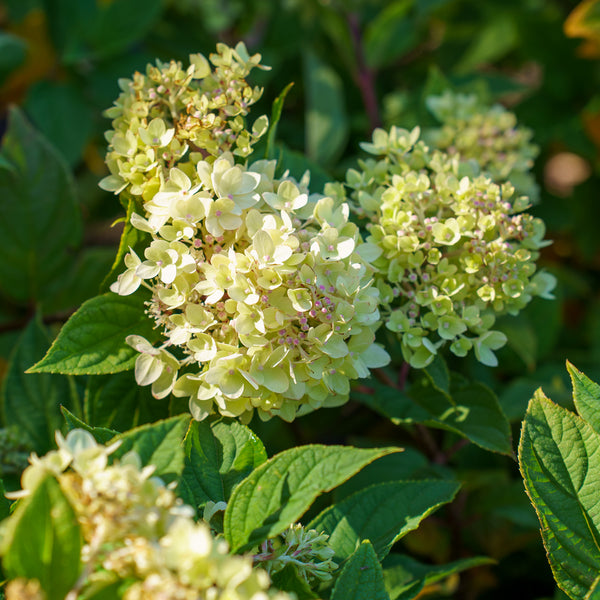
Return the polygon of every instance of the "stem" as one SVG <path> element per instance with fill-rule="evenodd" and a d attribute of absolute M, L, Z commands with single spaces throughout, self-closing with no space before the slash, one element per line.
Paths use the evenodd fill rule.
<path fill-rule="evenodd" d="M 464 557 L 463 535 L 462 534 L 465 525 L 464 518 L 464 512 L 468 493 L 463 490 L 457 496 L 454 501 L 449 505 L 447 510 L 448 514 L 448 522 L 451 538 L 451 559 L 454 560 Z"/>
<path fill-rule="evenodd" d="M 435 439 L 429 429 L 425 426 L 421 424 L 416 424 L 415 427 L 417 434 L 415 437 L 422 444 L 430 458 L 434 464 L 444 465 L 447 461 L 447 458 L 443 451 L 441 451 Z"/>
<path fill-rule="evenodd" d="M 453 455 L 461 449 L 469 444 L 468 439 L 464 438 L 459 440 L 454 444 L 445 452 L 446 460 L 449 461 Z"/>
<path fill-rule="evenodd" d="M 377 368 L 372 370 L 373 375 L 382 383 L 394 389 L 399 389 L 399 387 L 385 371 L 381 368 Z"/>
<path fill-rule="evenodd" d="M 409 372 L 410 372 L 410 365 L 408 362 L 404 362 L 401 367 L 399 372 L 398 383 L 398 388 L 402 391 L 405 389 Z"/>
<path fill-rule="evenodd" d="M 348 13 L 346 17 L 353 44 L 356 63 L 356 69 L 354 73 L 354 77 L 359 88 L 371 130 L 381 126 L 381 121 L 375 89 L 375 72 L 366 63 L 362 41 L 362 34 L 359 19 L 357 15 L 353 13 Z"/>

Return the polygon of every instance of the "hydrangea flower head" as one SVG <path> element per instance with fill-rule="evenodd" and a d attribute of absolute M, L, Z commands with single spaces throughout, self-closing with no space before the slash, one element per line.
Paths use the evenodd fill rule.
<path fill-rule="evenodd" d="M 170 189 L 183 177 L 174 167 L 158 193 L 144 205 L 146 215 L 135 215 L 131 223 L 153 235 L 143 261 L 131 252 L 126 261 L 128 268 L 111 288 L 122 295 L 135 291 L 134 279 L 153 290 L 148 312 L 165 334 L 165 343 L 158 349 L 139 336 L 130 336 L 127 341 L 141 353 L 136 364 L 136 379 L 140 385 L 152 385 L 153 394 L 159 398 L 171 394 L 190 398 L 191 414 L 200 419 L 212 413 L 249 418 L 256 409 L 264 419 L 276 414 L 287 420 L 321 406 L 339 405 L 347 400 L 352 379 L 368 376 L 370 368 L 385 365 L 389 357 L 374 341 L 379 321 L 377 289 L 372 285 L 372 268 L 357 250 L 362 245 L 357 226 L 349 222 L 349 207 L 328 197 L 310 197 L 304 185 L 288 177 L 274 178 L 275 162 L 259 161 L 248 166 L 235 164 L 233 156 L 227 152 L 212 162 L 198 160 L 192 186 L 196 200 Z M 159 199 L 166 211 L 159 221 L 153 219 Z M 187 211 L 181 204 L 195 205 Z"/>
<path fill-rule="evenodd" d="M 405 360 L 415 367 L 423 367 L 430 363 L 441 346 L 449 343 L 452 354 L 463 357 L 472 349 L 478 360 L 487 365 L 497 365 L 497 360 L 493 352 L 506 343 L 506 335 L 492 329 L 497 315 L 518 313 L 535 296 L 548 298 L 556 282 L 550 274 L 535 271 L 540 248 L 550 243 L 544 240 L 545 228 L 542 221 L 522 211 L 528 206 L 526 197 L 514 198 L 511 184 L 498 185 L 483 175 L 472 177 L 459 177 L 460 157 L 429 148 L 419 137 L 418 129 L 410 132 L 393 127 L 390 131 L 375 130 L 372 143 L 363 144 L 364 150 L 379 157 L 360 161 L 360 168 L 348 171 L 347 180 L 358 213 L 368 219 L 367 245 L 375 259 L 377 284 L 386 308 L 385 326 L 399 335 Z"/>
<path fill-rule="evenodd" d="M 194 523 L 195 510 L 181 502 L 170 488 L 154 475 L 154 466 L 142 467 L 139 456 L 132 451 L 110 464 L 105 460 L 118 447 L 118 443 L 106 447 L 96 443 L 91 434 L 82 430 L 72 430 L 65 439 L 57 432 L 58 449 L 41 458 L 33 457 L 28 470 L 39 470 L 40 465 L 61 465 L 46 470 L 45 476 L 54 476 L 73 510 L 80 526 L 84 544 L 81 555 L 83 571 L 67 598 L 85 598 L 108 582 L 120 583 L 119 596 L 126 600 L 142 600 L 166 598 L 232 600 L 292 600 L 288 594 L 271 589 L 270 577 L 265 570 L 253 567 L 253 556 L 230 555 L 226 541 L 215 538 L 206 522 Z M 41 600 L 46 596 L 36 580 L 15 579 L 6 586 L 6 600 L 32 599 Z M 27 475 L 27 469 L 22 480 L 25 493 L 32 493 L 40 480 Z M 6 522 L 10 529 L 11 519 L 18 519 L 19 508 Z"/>
<path fill-rule="evenodd" d="M 164 335 L 164 341 L 158 348 L 136 335 L 126 341 L 140 353 L 134 370 L 139 385 L 151 385 L 154 397 L 189 397 L 192 415 L 199 420 L 214 412 L 249 419 L 256 410 L 263 419 L 276 415 L 289 420 L 319 407 L 340 405 L 348 399 L 351 379 L 369 376 L 369 369 L 387 364 L 389 357 L 374 341 L 379 322 L 378 291 L 373 284 L 373 268 L 360 249 L 362 242 L 357 227 L 349 221 L 349 205 L 309 193 L 307 176 L 298 182 L 285 174 L 275 177 L 276 161 L 261 160 L 242 163 L 267 122 L 258 120 L 251 134 L 245 130 L 242 118 L 260 93 L 246 85 L 244 78 L 259 62 L 259 55 L 249 56 L 242 44 L 233 49 L 219 44 L 217 54 L 209 56 L 215 70 L 199 54 L 192 58 L 192 64 L 186 72 L 176 63 L 149 68 L 146 76 L 138 74 L 123 85 L 124 91 L 108 114 L 114 118 L 107 161 L 113 172 L 107 189 L 138 197 L 131 225 L 149 236 L 143 255 L 132 250 L 125 257 L 126 269 L 110 289 L 124 296 L 144 285 L 153 293 L 147 312 Z"/>
<path fill-rule="evenodd" d="M 475 94 L 458 94 L 447 90 L 444 94 L 427 98 L 426 102 L 429 109 L 441 124 L 439 128 L 424 132 L 424 137 L 430 145 L 451 154 L 458 154 L 460 159 L 498 184 L 509 182 L 514 186 L 516 195 L 527 195 L 532 203 L 538 202 L 539 189 L 530 171 L 539 150 L 532 142 L 532 130 L 517 124 L 516 116 L 499 104 L 487 105 L 480 101 Z"/>

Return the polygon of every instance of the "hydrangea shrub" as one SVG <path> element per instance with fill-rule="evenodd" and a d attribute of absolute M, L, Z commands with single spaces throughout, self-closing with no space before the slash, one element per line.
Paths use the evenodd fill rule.
<path fill-rule="evenodd" d="M 347 171 L 345 183 L 331 181 L 317 190 L 309 175 L 294 177 L 260 148 L 266 136 L 271 144 L 285 93 L 276 102 L 271 125 L 265 116 L 250 116 L 263 91 L 247 82 L 253 70 L 267 68 L 240 43 L 233 48 L 220 43 L 212 55 L 191 54 L 188 64 L 159 61 L 120 83 L 121 94 L 106 114 L 112 120 L 106 160 L 110 173 L 99 185 L 117 196 L 128 213 L 116 264 L 110 274 L 110 291 L 85 303 L 63 329 L 47 354 L 30 372 L 90 376 L 88 381 L 69 382 L 76 415 L 63 408 L 69 434 L 56 433 L 57 450 L 31 456 L 11 509 L 0 501 L 0 550 L 8 600 L 143 600 L 167 598 L 226 600 L 276 600 L 416 597 L 443 579 L 451 590 L 459 571 L 491 561 L 474 555 L 447 564 L 425 565 L 391 547 L 433 512 L 455 498 L 461 484 L 448 467 L 454 453 L 471 441 L 483 451 L 512 455 L 511 426 L 494 391 L 449 370 L 443 358 L 447 351 L 460 359 L 472 352 L 480 363 L 493 368 L 507 336 L 494 326 L 497 316 L 519 314 L 535 297 L 551 299 L 555 278 L 536 266 L 546 244 L 544 223 L 527 212 L 537 191 L 529 170 L 537 153 L 528 129 L 517 126 L 515 116 L 500 106 L 486 107 L 474 97 L 446 93 L 426 101 L 441 126 L 432 130 L 374 129 L 372 141 L 361 145 L 369 155 Z M 353 397 L 342 418 L 369 405 L 411 436 L 419 448 L 399 459 L 398 449 L 309 444 L 287 449 L 268 459 L 265 446 L 250 427 L 274 417 L 290 422 L 321 408 L 339 409 Z M 169 417 L 119 434 L 108 417 L 85 424 L 126 399 L 139 419 L 145 387 Z M 6 428 L 1 443 L 12 452 L 1 468 L 11 477 L 22 471 L 28 449 Z M 398 337 L 400 351 L 382 347 L 381 325 Z M 313 507 L 315 498 L 340 486 L 335 492 Z M 440 519 L 461 518 L 453 508 Z M 75 396 L 86 386 L 81 408 Z"/>

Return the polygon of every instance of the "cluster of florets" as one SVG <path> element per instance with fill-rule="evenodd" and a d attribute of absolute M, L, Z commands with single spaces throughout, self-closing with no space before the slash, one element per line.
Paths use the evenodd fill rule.
<path fill-rule="evenodd" d="M 243 157 L 252 153 L 252 145 L 266 130 L 269 121 L 263 116 L 256 120 L 251 131 L 246 130 L 244 116 L 248 114 L 250 106 L 260 98 L 262 90 L 247 84 L 245 78 L 255 66 L 260 68 L 260 54 L 250 56 L 242 42 L 233 49 L 224 44 L 217 44 L 217 53 L 209 55 L 210 62 L 201 54 L 190 55 L 190 66 L 185 70 L 180 62 L 163 63 L 158 60 L 155 66 L 149 64 L 145 74 L 136 72 L 132 79 L 119 80 L 122 91 L 114 106 L 106 111 L 106 116 L 113 119 L 113 129 L 107 133 L 109 148 L 106 161 L 111 172 L 100 184 L 103 189 L 119 193 L 124 192 L 150 200 L 159 189 L 163 172 L 176 164 L 185 169 L 184 163 L 198 152 L 202 157 L 217 156 L 226 150 Z"/>
<path fill-rule="evenodd" d="M 150 236 L 142 258 L 132 250 L 125 258 L 126 269 L 110 289 L 122 295 L 132 294 L 142 284 L 153 292 L 147 311 L 166 338 L 158 349 L 136 335 L 127 340 L 140 353 L 135 370 L 138 385 L 150 385 L 157 399 L 172 394 L 190 398 L 190 410 L 197 420 L 215 412 L 250 419 L 255 408 L 263 419 L 276 415 L 288 420 L 319 407 L 340 405 L 348 400 L 350 379 L 369 376 L 369 368 L 382 366 L 390 360 L 384 350 L 373 343 L 379 322 L 379 292 L 372 284 L 372 268 L 360 252 L 359 228 L 348 221 L 349 205 L 309 194 L 307 179 L 299 182 L 285 175 L 275 178 L 276 161 L 258 160 L 251 164 L 237 164 L 234 154 L 245 156 L 250 147 L 239 142 L 253 137 L 229 121 L 227 138 L 216 136 L 225 126 L 192 128 L 195 137 L 189 137 L 190 106 L 223 109 L 222 120 L 236 114 L 234 121 L 260 93 L 237 83 L 258 61 L 238 45 L 234 51 L 220 44 L 218 56 L 211 56 L 216 73 L 207 73 L 207 63 L 196 57 L 187 73 L 172 65 L 167 69 L 149 69 L 155 77 L 183 78 L 173 104 L 161 100 L 146 127 L 138 124 L 132 99 L 138 86 L 144 91 L 142 105 L 148 107 L 147 96 L 154 87 L 142 75 L 139 84 L 129 82 L 117 104 L 108 162 L 132 194 L 141 195 L 130 223 Z M 124 165 L 138 158 L 114 159 L 125 134 L 136 157 L 151 151 L 153 168 L 136 170 L 135 182 L 123 174 Z M 213 90 L 227 78 L 228 92 Z M 151 146 L 156 142 L 164 159 L 158 160 Z M 184 84 L 201 75 L 200 85 Z M 119 193 L 123 183 L 107 186 Z M 175 88 L 165 83 L 166 91 L 167 96 Z M 234 138 L 238 148 L 230 152 Z M 148 133 L 157 121 L 155 134 Z"/>
<path fill-rule="evenodd" d="M 328 197 L 310 198 L 304 185 L 287 178 L 275 179 L 275 161 L 259 161 L 247 167 L 234 164 L 232 155 L 226 153 L 213 162 L 199 161 L 193 174 L 172 168 L 159 191 L 144 207 L 145 216 L 133 214 L 132 225 L 152 234 L 143 262 L 132 250 L 125 260 L 128 268 L 111 288 L 120 294 L 133 293 L 142 282 L 153 291 L 147 312 L 164 332 L 166 341 L 159 349 L 133 335 L 127 341 L 140 352 L 135 371 L 139 385 L 152 385 L 153 394 L 159 398 L 172 394 L 189 397 L 191 413 L 199 420 L 216 411 L 228 416 L 250 417 L 255 408 L 264 419 L 276 414 L 287 420 L 321 406 L 340 405 L 348 399 L 350 379 L 369 376 L 369 368 L 385 365 L 389 357 L 374 341 L 379 319 L 377 289 L 371 285 L 373 270 L 357 251 L 360 240 L 358 228 L 348 221 L 349 207 Z"/>
<path fill-rule="evenodd" d="M 260 553 L 254 556 L 255 563 L 265 569 L 270 575 L 281 570 L 290 564 L 294 566 L 298 575 L 304 579 L 309 586 L 313 588 L 321 582 L 331 581 L 334 572 L 338 566 L 333 560 L 335 552 L 328 544 L 329 535 L 307 528 L 298 523 L 287 528 L 277 539 L 264 541 L 260 549 Z"/>
<path fill-rule="evenodd" d="M 539 189 L 531 173 L 534 161 L 539 151 L 538 147 L 531 142 L 533 133 L 529 128 L 518 126 L 516 116 L 499 104 L 489 106 L 481 102 L 476 95 L 459 94 L 447 91 L 443 95 L 427 97 L 426 103 L 428 108 L 441 123 L 441 128 L 425 131 L 423 137 L 430 145 L 446 152 L 450 155 L 459 155 L 461 162 L 468 163 L 473 173 L 480 173 L 490 178 L 498 185 L 509 181 L 514 187 L 517 195 L 526 195 L 532 203 L 538 201 Z"/>
<path fill-rule="evenodd" d="M 81 557 L 84 571 L 68 598 L 88 597 L 86 592 L 101 584 L 121 581 L 129 585 L 120 597 L 126 600 L 172 598 L 195 600 L 206 597 L 216 600 L 290 600 L 287 594 L 268 595 L 270 579 L 265 570 L 254 568 L 252 556 L 229 555 L 226 542 L 214 538 L 205 523 L 193 523 L 193 508 L 183 504 L 153 473 L 154 466 L 141 467 L 139 456 L 132 451 L 109 465 L 108 456 L 119 446 L 118 442 L 108 447 L 97 444 L 89 432 L 74 429 L 65 439 L 57 432 L 58 450 L 50 452 L 44 458 L 32 457 L 32 465 L 25 470 L 22 479 L 23 491 L 12 496 L 25 496 L 33 492 L 39 482 L 47 476 L 55 477 L 74 511 L 80 526 L 84 542 Z M 35 581 L 16 580 L 7 587 L 7 600 L 43 597 Z"/>
<path fill-rule="evenodd" d="M 440 346 L 449 343 L 451 352 L 464 357 L 472 348 L 478 360 L 492 367 L 498 363 L 493 351 L 506 344 L 506 335 L 492 329 L 497 314 L 517 314 L 534 296 L 549 297 L 555 282 L 550 274 L 535 271 L 539 249 L 550 242 L 544 241 L 545 227 L 541 220 L 521 211 L 527 207 L 527 198 L 512 199 L 513 187 L 507 183 L 500 186 L 485 177 L 459 177 L 459 156 L 429 149 L 419 138 L 419 130 L 407 131 L 393 127 L 389 132 L 378 129 L 373 133 L 373 142 L 362 144 L 363 149 L 379 158 L 360 161 L 360 170 L 348 170 L 347 180 L 359 214 L 368 218 L 368 243 L 379 256 L 373 263 L 378 269 L 377 282 L 386 309 L 385 326 L 399 335 L 405 360 L 415 367 L 424 367 L 432 361 Z"/>

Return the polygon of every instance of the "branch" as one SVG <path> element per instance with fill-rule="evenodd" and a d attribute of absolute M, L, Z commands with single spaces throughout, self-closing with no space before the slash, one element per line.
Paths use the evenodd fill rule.
<path fill-rule="evenodd" d="M 353 13 L 348 13 L 346 17 L 353 44 L 356 64 L 357 67 L 354 73 L 354 77 L 359 88 L 366 113 L 368 117 L 371 131 L 376 128 L 381 126 L 381 121 L 375 88 L 375 72 L 366 63 L 362 41 L 362 34 L 359 20 L 357 15 Z"/>

